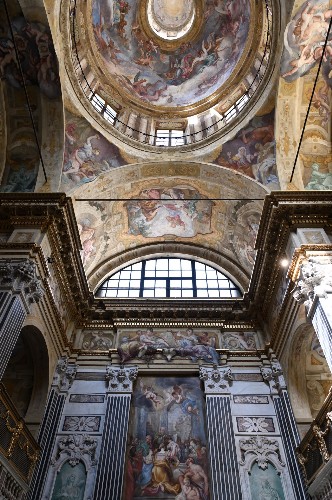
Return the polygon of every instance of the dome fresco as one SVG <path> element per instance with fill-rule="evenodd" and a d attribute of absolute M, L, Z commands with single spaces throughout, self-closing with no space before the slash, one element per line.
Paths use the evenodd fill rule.
<path fill-rule="evenodd" d="M 193 105 L 209 97 L 227 82 L 243 55 L 248 39 L 251 11 L 251 0 L 240 0 L 233 2 L 227 0 L 207 1 L 203 3 L 197 0 L 184 3 L 191 9 L 195 9 L 195 18 L 191 26 L 190 15 L 174 2 L 169 3 L 161 0 L 147 1 L 125 0 L 92 0 L 92 19 L 94 40 L 112 84 L 129 95 L 152 105 L 172 107 Z M 150 25 L 149 17 L 167 33 L 168 27 L 171 41 L 188 21 L 190 26 L 184 37 L 179 38 L 173 47 L 171 43 L 164 45 L 163 37 L 159 37 L 154 30 L 145 28 Z"/>

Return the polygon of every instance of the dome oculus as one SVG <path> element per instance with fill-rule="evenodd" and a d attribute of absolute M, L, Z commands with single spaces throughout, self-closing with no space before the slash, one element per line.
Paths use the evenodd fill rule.
<path fill-rule="evenodd" d="M 147 5 L 147 16 L 150 27 L 158 36 L 167 40 L 172 39 L 179 39 L 188 33 L 193 24 L 195 16 L 195 4 L 194 0 L 183 0 L 180 2 L 177 0 L 148 0 Z"/>

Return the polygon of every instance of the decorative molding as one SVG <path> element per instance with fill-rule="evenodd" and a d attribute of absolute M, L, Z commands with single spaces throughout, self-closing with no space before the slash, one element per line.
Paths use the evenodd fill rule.
<path fill-rule="evenodd" d="M 268 396 L 262 395 L 234 395 L 233 400 L 234 404 L 269 404 L 269 400 Z"/>
<path fill-rule="evenodd" d="M 230 367 L 220 367 L 214 364 L 212 368 L 203 366 L 200 367 L 199 377 L 204 383 L 205 394 L 224 394 L 229 392 L 229 388 L 233 380 L 232 372 Z"/>
<path fill-rule="evenodd" d="M 112 393 L 132 393 L 133 386 L 133 382 L 137 377 L 138 371 L 138 367 L 122 367 L 108 366 L 106 369 L 106 379 L 108 382 L 108 391 Z"/>
<path fill-rule="evenodd" d="M 233 380 L 236 381 L 241 381 L 258 382 L 262 382 L 263 380 L 262 375 L 258 373 L 249 373 L 243 372 L 245 373 L 235 373 L 233 377 Z"/>
<path fill-rule="evenodd" d="M 87 404 L 94 403 L 99 403 L 103 404 L 105 400 L 105 395 L 99 394 L 71 394 L 69 398 L 69 402 L 72 403 L 77 403 L 81 404 L 82 403 L 89 403 Z"/>
<path fill-rule="evenodd" d="M 69 364 L 69 359 L 66 357 L 61 357 L 58 362 L 55 370 L 55 374 L 53 380 L 53 385 L 57 386 L 62 391 L 68 391 L 70 388 L 75 378 L 77 371 L 77 366 L 73 364 Z"/>
<path fill-rule="evenodd" d="M 73 467 L 83 460 L 89 468 L 92 466 L 96 465 L 95 457 L 97 445 L 97 439 L 89 435 L 77 434 L 72 434 L 60 438 L 57 444 L 56 458 L 52 461 L 52 465 L 56 466 L 57 465 L 65 460 L 68 460 L 69 464 Z"/>
<path fill-rule="evenodd" d="M 258 467 L 264 470 L 268 467 L 268 462 L 277 462 L 278 465 L 284 467 L 285 465 L 281 458 L 278 439 L 273 439 L 263 436 L 252 436 L 250 437 L 240 439 L 239 444 L 241 452 L 241 458 L 240 465 L 245 466 L 247 462 L 253 460 L 258 463 Z"/>
<path fill-rule="evenodd" d="M 265 433 L 269 432 L 274 433 L 275 429 L 274 421 L 272 417 L 254 417 L 243 416 L 239 417 L 236 417 L 237 428 L 238 432 L 255 433 Z"/>
<path fill-rule="evenodd" d="M 4 260 L 0 260 L 0 288 L 10 290 L 15 293 L 21 293 L 28 305 L 40 301 L 44 294 L 40 279 L 37 275 L 36 270 L 36 264 L 32 261 L 28 259 L 22 260 L 6 259 Z"/>
<path fill-rule="evenodd" d="M 72 431 L 87 432 L 98 432 L 100 427 L 101 416 L 67 416 L 64 418 L 63 431 L 69 431 L 74 432 Z"/>

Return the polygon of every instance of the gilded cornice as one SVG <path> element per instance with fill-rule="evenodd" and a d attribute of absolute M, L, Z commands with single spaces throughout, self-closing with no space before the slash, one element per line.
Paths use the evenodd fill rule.
<path fill-rule="evenodd" d="M 302 227 L 332 227 L 332 215 L 331 210 L 332 192 L 306 192 L 276 192 L 265 197 L 263 210 L 255 246 L 257 253 L 255 264 L 248 294 L 250 300 L 260 304 L 260 309 L 264 315 L 271 305 L 271 300 L 277 288 L 280 276 L 280 260 L 284 257 L 287 243 L 291 231 Z"/>

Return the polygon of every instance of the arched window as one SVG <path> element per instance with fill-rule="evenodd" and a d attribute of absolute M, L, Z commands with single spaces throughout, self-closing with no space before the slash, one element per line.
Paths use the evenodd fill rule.
<path fill-rule="evenodd" d="M 219 271 L 206 264 L 192 260 L 180 258 L 159 258 L 146 260 L 127 266 L 105 280 L 96 293 L 96 297 L 102 298 L 107 297 L 130 298 L 140 297 L 145 298 L 236 298 L 242 296 L 241 291 L 230 279 Z"/>

